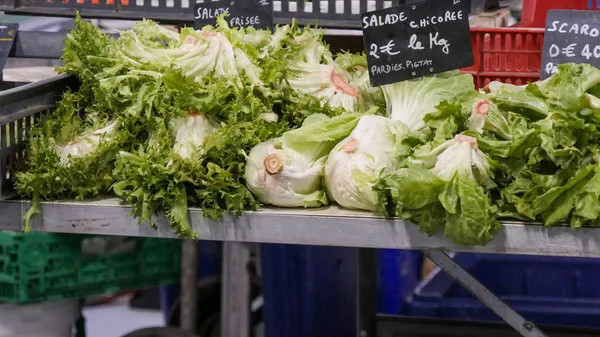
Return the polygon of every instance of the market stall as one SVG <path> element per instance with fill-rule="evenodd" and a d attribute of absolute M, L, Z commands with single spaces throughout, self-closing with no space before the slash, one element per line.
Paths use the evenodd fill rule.
<path fill-rule="evenodd" d="M 0 92 L 0 160 L 0 230 L 213 240 L 226 241 L 222 314 L 232 323 L 222 327 L 223 337 L 248 336 L 248 281 L 244 269 L 249 253 L 243 243 L 273 243 L 360 248 L 358 336 L 367 337 L 394 330 L 375 314 L 374 248 L 419 249 L 523 336 L 546 336 L 541 330 L 518 314 L 452 260 L 447 251 L 582 257 L 600 257 L 600 230 L 597 226 L 597 191 L 596 132 L 600 70 L 587 64 L 567 64 L 547 81 L 521 87 L 539 75 L 544 29 L 469 29 L 467 16 L 441 14 L 440 21 L 461 23 L 448 39 L 435 38 L 436 51 L 427 55 L 433 60 L 397 64 L 386 20 L 403 14 L 376 11 L 363 16 L 365 38 L 373 48 L 366 57 L 349 54 L 333 57 L 322 44 L 319 33 L 292 25 L 271 32 L 231 29 L 221 20 L 215 30 L 170 32 L 147 20 L 118 36 L 102 34 L 78 17 L 77 28 L 66 40 L 64 75 Z M 19 33 L 15 55 L 43 55 L 57 50 L 57 35 L 32 34 L 33 46 Z M 183 298 L 195 299 L 195 240 L 184 241 L 182 268 Z M 182 302 L 182 328 L 193 331 L 196 302 Z M 403 7 L 411 16 L 423 15 L 440 8 L 426 2 Z M 384 4 L 380 1 L 356 3 L 361 12 L 380 9 Z M 513 48 L 500 51 L 493 44 L 513 40 Z M 413 39 L 402 54 L 423 48 Z M 517 65 L 489 53 L 494 52 L 520 60 Z M 47 127 L 34 126 L 43 115 L 56 117 L 46 119 Z M 454 59 L 448 56 L 450 46 L 460 45 Z M 422 30 L 440 22 L 424 21 Z M 383 89 L 371 89 L 370 83 L 384 85 Z M 354 2 L 344 3 L 351 14 Z M 203 62 L 190 62 L 190 54 Z M 473 82 L 484 91 L 471 89 Z"/>

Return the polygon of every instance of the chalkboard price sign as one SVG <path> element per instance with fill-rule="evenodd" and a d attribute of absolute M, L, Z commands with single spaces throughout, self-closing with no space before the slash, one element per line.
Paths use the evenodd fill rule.
<path fill-rule="evenodd" d="M 383 85 L 469 66 L 474 64 L 468 17 L 469 12 L 468 1 L 462 0 L 426 0 L 369 12 L 361 14 L 361 19 L 365 48 L 369 69 L 370 81 L 373 86 Z"/>
<path fill-rule="evenodd" d="M 18 32 L 19 24 L 15 23 L 11 23 L 9 24 L 0 24 L 0 73 L 4 68 L 5 64 L 13 47 L 14 43 L 16 37 Z"/>
<path fill-rule="evenodd" d="M 273 7 L 272 0 L 223 0 L 219 1 L 208 1 L 201 3 L 197 3 L 194 7 L 194 28 L 198 30 L 207 25 L 215 25 L 218 16 L 224 13 L 228 14 L 225 18 L 230 27 L 252 27 L 256 29 L 271 29 L 273 25 Z"/>
<path fill-rule="evenodd" d="M 541 68 L 541 78 L 544 79 L 549 77 L 554 73 L 558 72 L 557 65 L 568 63 L 587 63 L 600 68 L 600 11 L 593 10 L 589 11 L 563 10 L 548 10 L 546 20 L 546 27 Z"/>

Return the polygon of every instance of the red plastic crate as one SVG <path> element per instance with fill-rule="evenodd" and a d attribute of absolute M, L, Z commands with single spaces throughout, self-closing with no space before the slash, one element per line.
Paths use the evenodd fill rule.
<path fill-rule="evenodd" d="M 521 18 L 520 22 L 515 26 L 524 27 L 534 27 L 541 28 L 545 27 L 546 17 L 547 11 L 552 9 L 569 10 L 583 10 L 600 9 L 600 0 L 524 0 Z"/>
<path fill-rule="evenodd" d="M 499 81 L 519 85 L 539 80 L 543 45 L 544 28 L 471 28 L 471 34 L 474 58 L 474 65 L 460 70 L 473 75 L 476 88 L 481 88 L 493 81 Z"/>
<path fill-rule="evenodd" d="M 481 88 L 493 81 L 499 81 L 519 85 L 539 80 L 543 46 L 544 30 L 547 11 L 552 9 L 575 10 L 583 10 L 600 9 L 600 0 L 524 0 L 521 21 L 518 25 L 507 28 L 471 28 L 471 34 L 474 56 L 474 65 L 460 70 L 466 73 L 473 74 L 476 88 Z"/>

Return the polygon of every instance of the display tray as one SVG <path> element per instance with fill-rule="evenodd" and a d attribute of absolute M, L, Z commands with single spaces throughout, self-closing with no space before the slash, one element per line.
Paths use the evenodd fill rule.
<path fill-rule="evenodd" d="M 189 214 L 190 223 L 200 239 L 207 240 L 356 247 L 411 249 L 441 249 L 497 253 L 566 256 L 600 257 L 600 228 L 584 228 L 575 230 L 565 226 L 546 227 L 539 224 L 528 224 L 516 222 L 505 222 L 493 241 L 484 246 L 469 248 L 455 246 L 441 234 L 430 237 L 420 232 L 416 225 L 402 220 L 385 218 L 367 212 L 353 211 L 332 206 L 323 208 L 309 209 L 269 208 L 245 213 L 241 216 L 226 215 L 220 222 L 203 218 L 201 210 L 190 208 Z M 42 213 L 32 220 L 31 227 L 32 231 L 152 237 L 176 237 L 165 218 L 158 215 L 156 220 L 158 227 L 156 231 L 146 224 L 139 225 L 137 220 L 129 216 L 131 209 L 114 198 L 82 202 L 43 202 Z M 28 201 L 0 200 L 0 230 L 22 230 L 21 218 L 30 206 Z"/>

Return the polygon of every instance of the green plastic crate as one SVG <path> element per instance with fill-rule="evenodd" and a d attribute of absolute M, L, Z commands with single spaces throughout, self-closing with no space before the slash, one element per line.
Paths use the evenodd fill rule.
<path fill-rule="evenodd" d="M 0 301 L 18 303 L 76 298 L 99 294 L 152 287 L 157 285 L 173 283 L 179 281 L 181 250 L 181 241 L 171 239 L 137 238 L 132 239 L 112 237 L 66 234 L 0 232 Z M 108 249 L 102 249 L 105 238 L 109 240 Z M 114 240 L 125 240 L 125 245 Z"/>

